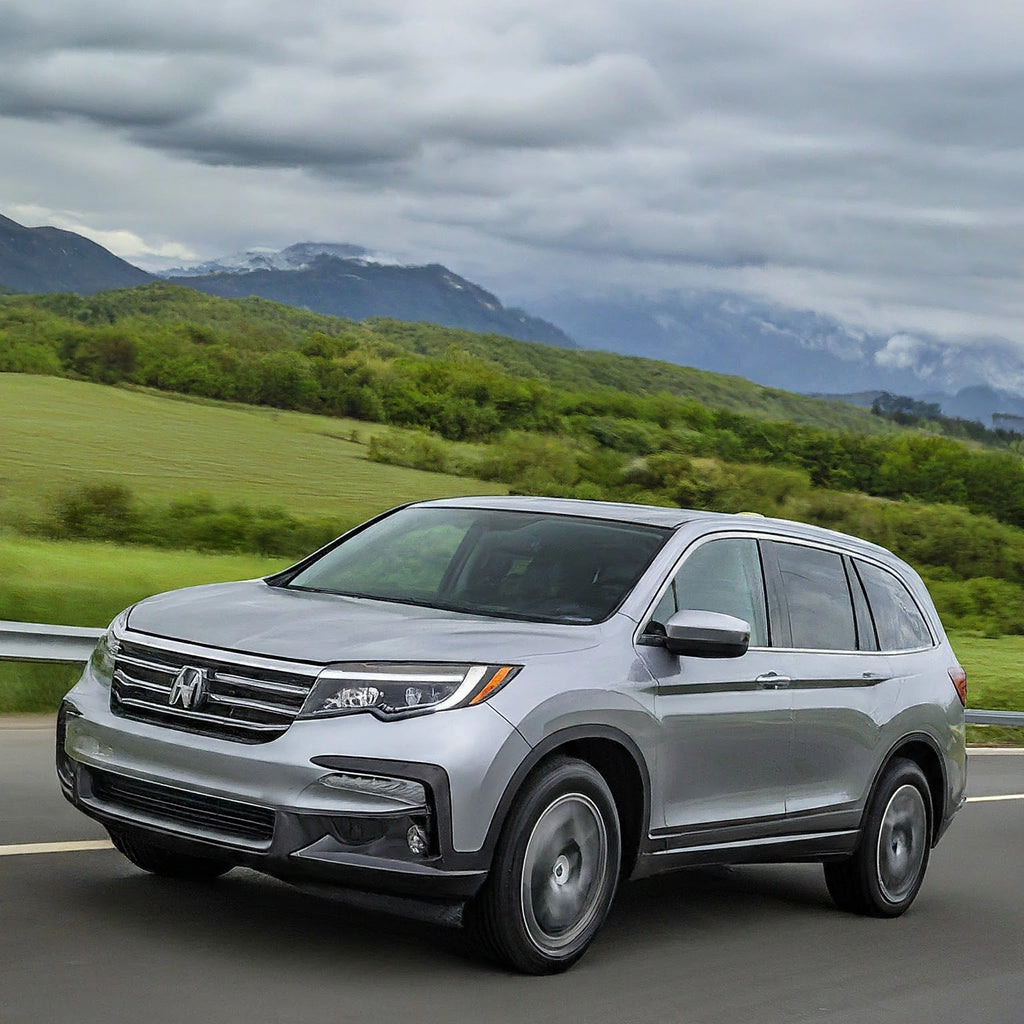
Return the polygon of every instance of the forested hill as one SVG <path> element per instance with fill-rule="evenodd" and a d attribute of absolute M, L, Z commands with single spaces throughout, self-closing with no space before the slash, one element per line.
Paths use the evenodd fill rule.
<path fill-rule="evenodd" d="M 411 354 L 447 360 L 474 359 L 509 377 L 540 382 L 565 390 L 618 390 L 634 396 L 670 395 L 761 419 L 782 420 L 825 428 L 877 434 L 888 427 L 868 411 L 840 402 L 811 398 L 757 385 L 739 376 L 728 376 L 644 358 L 564 348 L 464 330 L 377 318 L 357 323 L 256 298 L 228 300 L 204 295 L 182 286 L 156 283 L 136 288 L 105 292 L 86 298 L 73 294 L 4 296 L 0 305 L 0 370 L 77 374 L 87 379 L 132 382 L 266 404 L 277 404 L 260 396 L 240 377 L 234 390 L 226 379 L 228 364 L 251 370 L 272 356 L 309 350 L 314 334 L 333 339 L 326 347 L 387 361 Z M 198 373 L 199 352 L 225 369 Z M 186 365 L 196 369 L 197 378 L 191 381 Z"/>
<path fill-rule="evenodd" d="M 447 441 L 500 442 L 513 431 L 549 438 L 564 450 L 575 468 L 540 457 L 530 479 L 505 481 L 544 492 L 566 488 L 566 479 L 596 486 L 603 496 L 622 497 L 631 458 L 648 460 L 638 479 L 656 464 L 654 494 L 640 497 L 707 506 L 711 496 L 669 489 L 676 458 L 706 457 L 730 464 L 799 470 L 813 487 L 954 504 L 1024 528 L 1024 466 L 1016 450 L 981 452 L 942 436 L 898 428 L 867 411 L 760 387 L 744 380 L 633 357 L 562 349 L 422 324 L 375 320 L 358 323 L 301 311 L 259 299 L 221 300 L 175 286 L 157 284 L 84 298 L 74 295 L 0 296 L 0 370 L 72 376 L 102 383 L 139 385 L 210 398 L 327 414 L 428 430 Z"/>

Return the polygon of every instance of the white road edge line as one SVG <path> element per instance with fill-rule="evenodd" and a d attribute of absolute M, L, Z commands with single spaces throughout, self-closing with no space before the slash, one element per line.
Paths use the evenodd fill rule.
<path fill-rule="evenodd" d="M 1024 794 L 1004 794 L 1002 795 L 978 796 L 966 798 L 968 803 L 977 802 L 994 802 L 1003 801 L 1024 800 Z"/>
<path fill-rule="evenodd" d="M 24 844 L 0 846 L 0 857 L 7 856 L 90 851 L 112 849 L 113 845 L 110 841 L 104 840 Z"/>

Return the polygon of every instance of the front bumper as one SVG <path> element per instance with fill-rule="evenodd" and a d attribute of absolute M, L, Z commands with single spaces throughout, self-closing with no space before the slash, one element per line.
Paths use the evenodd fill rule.
<path fill-rule="evenodd" d="M 367 893 L 426 901 L 462 902 L 477 892 L 485 880 L 491 857 L 485 838 L 506 783 L 529 749 L 524 740 L 488 707 L 435 716 L 448 722 L 430 724 L 427 716 L 404 723 L 379 723 L 370 716 L 353 716 L 343 721 L 296 723 L 280 739 L 255 747 L 121 719 L 111 714 L 104 691 L 81 683 L 60 708 L 57 733 L 57 772 L 63 793 L 75 806 L 113 832 L 130 833 L 179 852 L 252 868 L 286 881 L 319 883 Z M 407 780 L 422 785 L 423 802 L 390 802 L 328 788 L 321 780 L 340 774 Z M 413 757 L 430 746 L 449 757 L 446 766 Z M 365 756 L 384 741 L 405 757 Z M 427 841 L 414 851 L 408 838 L 414 826 Z"/>

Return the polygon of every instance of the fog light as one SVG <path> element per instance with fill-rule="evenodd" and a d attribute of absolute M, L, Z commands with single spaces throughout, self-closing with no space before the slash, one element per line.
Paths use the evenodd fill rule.
<path fill-rule="evenodd" d="M 408 830 L 407 835 L 407 840 L 410 851 L 417 856 L 426 856 L 429 846 L 427 833 L 422 826 L 413 824 Z"/>
<path fill-rule="evenodd" d="M 382 819 L 350 817 L 339 817 L 331 820 L 330 829 L 335 838 L 345 845 L 354 846 L 363 846 L 374 842 L 382 838 L 387 830 L 387 821 Z"/>

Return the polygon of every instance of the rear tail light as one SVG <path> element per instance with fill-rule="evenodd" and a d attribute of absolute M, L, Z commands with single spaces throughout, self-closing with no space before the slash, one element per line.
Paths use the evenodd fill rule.
<path fill-rule="evenodd" d="M 948 669 L 949 676 L 955 688 L 962 705 L 966 708 L 967 698 L 967 674 L 963 667 L 959 665 L 955 665 Z"/>

